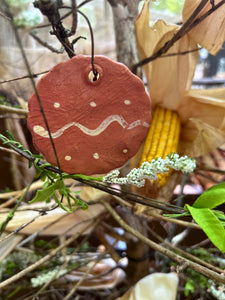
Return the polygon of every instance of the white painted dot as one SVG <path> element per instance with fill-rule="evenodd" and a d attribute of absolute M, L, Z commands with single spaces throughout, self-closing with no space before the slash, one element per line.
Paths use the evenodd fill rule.
<path fill-rule="evenodd" d="M 90 104 L 91 107 L 96 107 L 98 105 L 93 101 L 91 101 Z"/>
<path fill-rule="evenodd" d="M 127 153 L 128 151 L 128 149 L 123 149 L 123 153 Z"/>
<path fill-rule="evenodd" d="M 95 159 L 99 159 L 99 154 L 98 153 L 94 153 L 93 156 Z"/>
<path fill-rule="evenodd" d="M 65 156 L 65 160 L 69 161 L 70 159 L 71 161 L 71 156 Z"/>
<path fill-rule="evenodd" d="M 56 102 L 55 101 L 54 106 L 55 108 L 59 108 L 60 107 L 60 103 Z"/>
<path fill-rule="evenodd" d="M 124 104 L 126 105 L 130 105 L 131 103 L 131 101 L 129 100 L 124 100 Z"/>

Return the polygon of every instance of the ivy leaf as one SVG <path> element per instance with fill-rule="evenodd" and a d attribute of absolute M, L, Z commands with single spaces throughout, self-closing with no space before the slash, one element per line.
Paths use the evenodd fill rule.
<path fill-rule="evenodd" d="M 223 182 L 213 186 L 207 190 L 201 195 L 200 195 L 194 203 L 193 206 L 195 208 L 214 208 L 224 203 L 225 201 L 225 182 Z"/>
<path fill-rule="evenodd" d="M 65 186 L 63 181 L 61 180 L 59 180 L 47 187 L 43 187 L 42 189 L 37 191 L 36 196 L 28 203 L 33 203 L 46 201 L 53 195 L 56 190 L 60 190 L 64 189 Z"/>
<path fill-rule="evenodd" d="M 217 248 L 223 252 L 225 252 L 225 230 L 222 223 L 220 222 L 213 212 L 208 208 L 197 208 L 186 204 L 186 208 L 188 209 L 191 214 L 193 218 L 199 225 L 208 237 Z"/>

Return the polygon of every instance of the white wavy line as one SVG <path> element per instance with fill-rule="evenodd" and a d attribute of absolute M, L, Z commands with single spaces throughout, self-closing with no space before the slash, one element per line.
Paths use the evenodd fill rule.
<path fill-rule="evenodd" d="M 65 125 L 54 133 L 50 133 L 53 139 L 60 137 L 64 132 L 64 131 L 73 126 L 74 126 L 78 127 L 81 131 L 88 135 L 92 136 L 96 136 L 100 134 L 113 122 L 117 122 L 124 128 L 128 127 L 128 130 L 141 125 L 141 121 L 139 120 L 133 122 L 129 125 L 124 119 L 122 116 L 116 115 L 112 115 L 108 117 L 95 129 L 90 129 L 76 122 L 72 122 Z M 49 136 L 48 131 L 43 128 L 43 127 L 39 125 L 35 125 L 33 128 L 33 131 L 40 136 L 45 138 L 49 138 Z M 144 121 L 143 125 L 146 127 L 146 123 Z"/>
<path fill-rule="evenodd" d="M 129 130 L 141 125 L 141 121 L 139 120 L 137 120 L 135 121 L 130 124 L 129 125 L 128 130 Z"/>

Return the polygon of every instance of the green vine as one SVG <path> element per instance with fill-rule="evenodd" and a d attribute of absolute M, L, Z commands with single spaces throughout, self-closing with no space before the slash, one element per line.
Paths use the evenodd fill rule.
<path fill-rule="evenodd" d="M 37 191 L 36 196 L 28 203 L 43 202 L 49 203 L 50 199 L 54 199 L 55 203 L 64 210 L 71 213 L 78 207 L 82 209 L 88 209 L 88 204 L 77 195 L 74 196 L 73 193 L 77 194 L 80 192 L 73 192 L 66 186 L 65 181 L 67 179 L 78 179 L 96 181 L 102 181 L 102 177 L 93 177 L 80 174 L 70 174 L 64 173 L 59 171 L 59 173 L 54 172 L 55 167 L 48 163 L 43 161 L 43 156 L 34 154 L 30 151 L 24 148 L 22 144 L 15 140 L 11 133 L 7 131 L 7 134 L 10 138 L 0 134 L 0 139 L 4 145 L 8 145 L 16 151 L 20 153 L 25 154 L 29 162 L 29 167 L 34 166 L 36 171 L 35 176 L 36 179 L 39 178 L 44 182 L 42 189 Z M 62 204 L 64 199 L 68 200 L 67 201 L 67 205 Z M 51 166 L 54 169 L 51 172 Z"/>

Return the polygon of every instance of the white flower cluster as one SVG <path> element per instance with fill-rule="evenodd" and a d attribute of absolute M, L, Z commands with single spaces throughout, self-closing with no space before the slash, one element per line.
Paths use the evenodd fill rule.
<path fill-rule="evenodd" d="M 35 8 L 33 5 L 33 0 L 5 0 L 8 5 L 12 14 L 14 15 L 14 23 L 17 28 L 24 29 L 28 29 L 37 25 L 43 22 L 43 16 L 39 9 Z"/>
<path fill-rule="evenodd" d="M 215 297 L 215 299 L 221 300 L 225 300 L 225 285 L 221 285 L 217 287 L 213 281 L 211 280 L 209 280 L 209 290 L 211 294 Z"/>
<path fill-rule="evenodd" d="M 195 160 L 188 157 L 187 156 L 181 157 L 177 153 L 173 153 L 169 155 L 164 159 L 160 158 L 153 159 L 150 163 L 146 161 L 138 168 L 134 168 L 128 173 L 126 177 L 118 177 L 120 173 L 119 170 L 114 170 L 102 178 L 104 182 L 115 184 L 132 184 L 138 187 L 143 187 L 146 179 L 153 180 L 157 180 L 157 173 L 166 173 L 169 171 L 168 167 L 178 170 L 182 171 L 184 173 L 190 173 L 196 168 L 196 164 Z"/>
<path fill-rule="evenodd" d="M 35 278 L 31 278 L 31 281 L 32 287 L 36 287 L 41 286 L 53 278 L 53 275 L 54 277 L 56 273 L 57 274 L 56 278 L 58 278 L 63 275 L 67 273 L 67 270 L 62 270 L 58 271 L 58 268 L 54 268 L 56 269 L 50 271 L 46 273 L 44 273 L 40 275 Z"/>
<path fill-rule="evenodd" d="M 31 8 L 20 12 L 14 19 L 14 24 L 15 24 L 17 28 L 25 29 L 26 28 L 30 28 L 35 26 L 39 24 L 43 21 L 43 16 L 42 16 L 40 11 L 39 11 L 35 8 Z"/>

